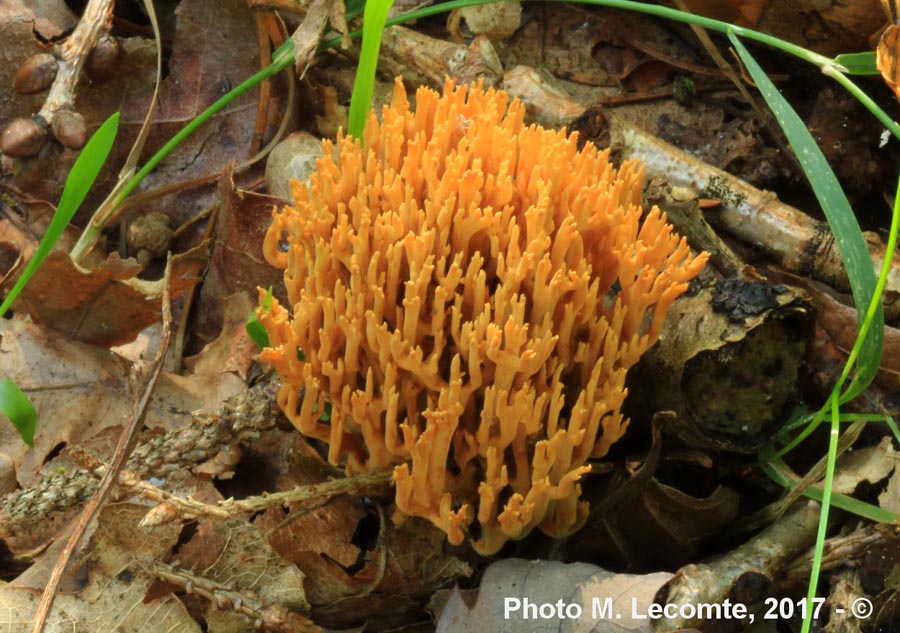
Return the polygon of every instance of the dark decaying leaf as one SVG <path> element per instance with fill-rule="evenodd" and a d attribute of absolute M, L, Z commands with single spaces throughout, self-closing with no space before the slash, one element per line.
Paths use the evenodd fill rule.
<path fill-rule="evenodd" d="M 211 258 L 195 311 L 197 317 L 192 328 L 193 334 L 199 341 L 208 342 L 218 335 L 222 326 L 223 307 L 222 302 L 225 297 L 239 293 L 250 298 L 255 304 L 258 287 L 273 287 L 278 297 L 283 298 L 283 276 L 281 272 L 267 263 L 262 254 L 263 239 L 271 221 L 273 209 L 285 202 L 275 197 L 237 189 L 232 179 L 231 168 L 225 170 L 219 181 L 218 191 L 219 205 Z M 251 316 L 249 311 L 244 318 Z"/>
<path fill-rule="evenodd" d="M 647 353 L 629 377 L 630 405 L 639 417 L 649 417 L 654 411 L 673 410 L 677 417 L 664 428 L 666 432 L 680 437 L 693 447 L 753 453 L 763 446 L 782 423 L 787 421 L 799 399 L 799 387 L 803 372 L 803 360 L 810 345 L 813 321 L 808 301 L 802 294 L 785 286 L 772 286 L 760 281 L 725 280 L 702 288 L 676 303 L 669 314 L 658 346 Z"/>
<path fill-rule="evenodd" d="M 654 568 L 661 564 L 674 567 L 692 560 L 703 545 L 736 517 L 740 500 L 737 492 L 716 483 L 713 461 L 698 453 L 687 453 L 667 457 L 664 470 L 659 470 L 663 445 L 662 431 L 676 421 L 672 411 L 654 414 L 650 432 L 651 447 L 644 455 L 629 457 L 607 477 L 586 485 L 586 496 L 591 504 L 591 512 L 586 525 L 567 542 L 567 553 L 579 560 L 603 560 L 623 567 Z M 669 478 L 679 482 L 664 483 L 661 478 L 666 473 L 677 473 Z"/>
<path fill-rule="evenodd" d="M 304 504 L 293 504 L 289 509 L 273 508 L 260 515 L 254 524 L 268 535 L 269 543 L 285 560 L 292 561 L 304 572 L 307 595 L 313 606 L 313 619 L 320 625 L 342 630 L 368 622 L 378 623 L 373 630 L 386 630 L 415 622 L 422 616 L 419 596 L 473 573 L 471 568 L 452 554 L 444 552 L 445 535 L 424 520 L 409 520 L 398 526 L 391 521 L 389 505 L 373 499 L 371 504 L 347 496 L 334 498 L 324 506 L 311 508 Z M 278 489 L 322 480 L 325 467 L 320 458 L 309 456 L 295 460 L 290 472 L 278 479 Z"/>

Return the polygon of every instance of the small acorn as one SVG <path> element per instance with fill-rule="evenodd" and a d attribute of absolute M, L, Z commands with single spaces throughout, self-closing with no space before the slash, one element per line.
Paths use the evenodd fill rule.
<path fill-rule="evenodd" d="M 130 249 L 136 251 L 137 261 L 144 265 L 152 259 L 164 256 L 171 248 L 174 231 L 171 218 L 165 213 L 158 211 L 152 211 L 146 214 L 134 218 L 128 226 L 126 234 L 126 241 Z"/>
<path fill-rule="evenodd" d="M 118 59 L 120 51 L 120 47 L 116 38 L 107 33 L 103 33 L 100 37 L 96 45 L 87 58 L 85 66 L 85 71 L 89 79 L 95 83 L 101 83 L 111 78 L 115 69 Z"/>
<path fill-rule="evenodd" d="M 40 53 L 31 56 L 23 62 L 15 76 L 14 89 L 18 94 L 36 94 L 49 89 L 55 79 L 59 67 L 58 60 L 52 55 L 48 53 Z"/>
<path fill-rule="evenodd" d="M 32 156 L 39 152 L 48 139 L 48 132 L 46 124 L 39 116 L 30 118 L 18 118 L 9 123 L 0 135 L 0 150 L 4 155 L 16 158 L 22 158 Z"/>
<path fill-rule="evenodd" d="M 75 150 L 81 149 L 85 145 L 87 138 L 87 134 L 85 121 L 82 115 L 76 112 L 69 110 L 62 110 L 56 113 L 51 123 L 51 130 L 54 136 L 61 144 L 67 148 Z"/>

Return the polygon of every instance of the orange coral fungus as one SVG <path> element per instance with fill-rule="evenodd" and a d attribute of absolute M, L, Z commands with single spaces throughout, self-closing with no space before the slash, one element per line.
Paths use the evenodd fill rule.
<path fill-rule="evenodd" d="M 373 113 L 367 121 L 363 144 L 342 136 L 335 150 L 328 140 L 309 185 L 293 182 L 294 205 L 276 212 L 263 249 L 269 262 L 284 269 L 290 310 L 276 303 L 258 314 L 271 339 L 260 358 L 274 366 L 284 382 L 277 401 L 291 421 L 303 434 L 329 443 L 329 459 L 349 472 L 394 466 L 398 516 L 424 517 L 446 532 L 451 543 L 458 545 L 477 518 L 473 547 L 492 554 L 507 540 L 521 538 L 536 526 L 551 535 L 563 537 L 582 527 L 587 511 L 578 482 L 588 470 L 587 459 L 603 456 L 628 426 L 621 413 L 626 372 L 657 338 L 667 308 L 702 267 L 706 256 L 694 257 L 655 207 L 641 223 L 641 167 L 629 161 L 617 171 L 602 152 L 590 144 L 578 151 L 575 136 L 523 124 L 524 107 L 502 92 L 447 84 L 443 96 L 421 87 L 412 110 L 399 80 L 380 124 Z M 319 418 L 327 402 L 333 407 L 329 422 Z"/>

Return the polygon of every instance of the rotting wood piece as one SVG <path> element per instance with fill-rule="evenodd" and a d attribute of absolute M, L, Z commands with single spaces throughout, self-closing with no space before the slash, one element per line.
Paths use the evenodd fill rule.
<path fill-rule="evenodd" d="M 664 433 L 677 435 L 693 448 L 724 450 L 748 454 L 756 453 L 793 413 L 794 406 L 800 402 L 800 384 L 805 372 L 805 360 L 811 347 L 814 322 L 810 303 L 805 294 L 790 287 L 740 279 L 727 279 L 694 289 L 674 305 L 660 335 L 660 344 L 646 353 L 630 374 L 628 383 L 630 396 L 626 409 L 633 409 L 633 417 L 649 418 L 655 411 L 672 410 L 678 415 L 664 426 Z"/>

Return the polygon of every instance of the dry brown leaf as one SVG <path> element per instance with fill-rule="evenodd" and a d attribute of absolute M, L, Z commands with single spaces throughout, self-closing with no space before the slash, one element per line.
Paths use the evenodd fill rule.
<path fill-rule="evenodd" d="M 144 155 L 148 156 L 161 147 L 182 127 L 229 90 L 258 71 L 257 33 L 252 13 L 244 2 L 210 4 L 199 0 L 185 0 L 178 5 L 174 38 L 170 43 L 172 53 L 167 65 L 168 75 L 161 84 L 157 112 L 148 137 Z M 88 130 L 92 131 L 114 111 L 121 112 L 118 139 L 108 161 L 77 219 L 83 222 L 111 188 L 142 123 L 152 96 L 156 69 L 155 46 L 150 38 L 121 38 L 122 53 L 116 67 L 114 78 L 101 84 L 84 83 L 78 86 L 76 108 L 86 119 Z M 141 189 L 147 190 L 215 173 L 231 160 L 248 156 L 255 134 L 256 93 L 251 91 L 234 100 L 197 132 L 180 144 L 158 168 L 145 179 Z M 75 152 L 54 152 L 51 170 L 46 165 L 39 171 L 25 165 L 16 168 L 36 173 L 15 178 L 17 183 L 28 177 L 27 193 L 48 200 L 57 200 Z M 177 201 L 163 204 L 176 225 L 181 225 L 212 200 L 211 190 L 181 194 Z M 38 109 L 44 95 L 26 98 L 0 90 L 0 123 L 31 114 Z M 17 19 L 24 31 L 21 38 L 33 38 L 30 12 Z M 10 60 L 10 73 L 28 56 L 24 53 Z M 4 29 L 4 53 L 9 31 Z M 0 24 L 8 22 L 0 13 Z M 2 85 L 12 85 L 12 77 Z"/>
<path fill-rule="evenodd" d="M 878 497 L 878 505 L 885 510 L 896 513 L 900 513 L 900 469 L 896 468 L 888 479 L 887 485 L 884 490 Z"/>
<path fill-rule="evenodd" d="M 662 572 L 646 575 L 616 574 L 586 563 L 566 564 L 554 561 L 527 561 L 519 559 L 506 559 L 491 564 L 484 573 L 474 607 L 467 606 L 458 588 L 454 588 L 437 621 L 436 633 L 480 633 L 484 631 L 503 631 L 507 633 L 531 633 L 538 630 L 564 630 L 571 633 L 652 633 L 651 620 L 632 617 L 634 613 L 645 614 L 660 587 L 671 578 L 671 574 Z M 564 605 L 577 605 L 583 611 L 578 618 L 525 618 L 521 609 L 526 599 L 536 605 L 549 604 L 555 609 L 559 601 Z M 519 599 L 519 611 L 505 612 L 508 607 L 516 606 L 509 599 Z"/>
<path fill-rule="evenodd" d="M 245 293 L 239 293 L 223 298 L 219 310 L 224 321 L 219 336 L 206 346 L 199 354 L 185 360 L 185 366 L 193 371 L 194 380 L 202 376 L 208 379 L 207 388 L 211 391 L 229 392 L 227 396 L 216 398 L 220 401 L 242 389 L 251 366 L 258 354 L 258 348 L 246 332 L 246 323 L 249 316 L 255 311 L 256 303 Z M 221 384 L 233 382 L 233 385 Z"/>
<path fill-rule="evenodd" d="M 34 320 L 66 334 L 75 340 L 106 346 L 118 345 L 132 341 L 141 330 L 160 320 L 162 281 L 144 281 L 137 278 L 141 268 L 134 260 L 121 260 L 116 253 L 94 270 L 86 271 L 75 264 L 68 254 L 56 251 L 50 254 L 25 288 L 20 299 Z M 205 263 L 205 249 L 199 248 L 174 257 L 170 291 L 174 300 L 200 281 L 198 274 Z"/>
<path fill-rule="evenodd" d="M 889 25 L 881 36 L 876 53 L 876 65 L 886 83 L 894 92 L 896 96 L 900 99 L 900 66 L 898 66 L 898 57 L 900 57 L 900 25 Z"/>
<path fill-rule="evenodd" d="M 830 5 L 818 11 L 820 16 L 837 30 L 839 29 L 859 36 L 861 42 L 868 38 L 879 30 L 885 23 L 884 14 L 881 7 L 872 0 L 857 0 L 848 2 L 830 1 Z"/>
<path fill-rule="evenodd" d="M 12 458 L 4 452 L 0 451 L 0 496 L 5 495 L 16 489 L 16 476 L 15 465 Z"/>
<path fill-rule="evenodd" d="M 232 171 L 228 167 L 219 179 L 217 196 L 220 202 L 217 226 L 209 265 L 195 311 L 197 316 L 192 327 L 192 334 L 201 341 L 208 342 L 219 336 L 223 328 L 224 309 L 223 298 L 239 293 L 255 299 L 257 287 L 275 286 L 281 292 L 283 277 L 281 271 L 269 265 L 263 258 L 262 245 L 265 234 L 271 222 L 273 207 L 284 202 L 277 198 L 237 189 L 232 181 Z M 249 310 L 243 317 L 244 322 L 251 315 Z"/>
<path fill-rule="evenodd" d="M 313 60 L 328 21 L 330 12 L 330 6 L 334 4 L 333 0 L 313 0 L 309 5 L 303 20 L 291 37 L 294 44 L 295 69 L 298 77 L 303 77 Z M 346 22 L 344 22 L 345 32 L 346 34 Z"/>
<path fill-rule="evenodd" d="M 29 451 L 5 420 L 0 423 L 0 448 L 16 463 L 18 482 L 24 486 L 32 485 L 51 452 L 60 447 L 89 441 L 105 431 L 120 426 L 129 417 L 134 397 L 128 386 L 129 362 L 108 350 L 69 340 L 62 335 L 41 326 L 15 319 L 0 321 L 0 360 L 5 374 L 15 381 L 33 401 L 38 413 L 38 424 L 33 447 Z M 162 376 L 149 408 L 146 425 L 150 429 L 173 430 L 188 422 L 191 412 L 203 408 L 214 412 L 223 399 L 243 387 L 242 381 L 232 374 L 233 382 L 214 372 L 208 376 L 201 375 L 182 377 Z M 98 454 L 100 460 L 108 455 Z"/>
<path fill-rule="evenodd" d="M 0 357 L 3 361 L 4 373 L 17 383 L 33 401 L 38 414 L 38 425 L 33 447 L 28 452 L 21 442 L 4 445 L 18 464 L 18 481 L 24 486 L 32 484 L 48 454 L 55 447 L 85 440 L 108 427 L 121 425 L 128 417 L 133 398 L 128 389 L 128 363 L 107 350 L 71 341 L 47 328 L 16 319 L 0 322 Z M 171 424 L 170 419 L 176 416 L 177 406 L 173 406 L 173 412 L 161 417 L 158 409 L 149 412 L 148 423 L 152 428 Z M 195 406 L 183 406 L 182 414 L 186 416 Z"/>
<path fill-rule="evenodd" d="M 20 271 L 36 248 L 38 243 L 32 234 L 18 223 L 14 223 L 6 218 L 1 218 L 0 223 L 0 280 L 8 280 L 11 285 L 16 274 L 12 274 L 8 279 L 6 275 Z"/>
<path fill-rule="evenodd" d="M 201 520 L 196 533 L 190 541 L 182 547 L 178 554 L 181 567 L 192 570 L 196 574 L 238 591 L 252 590 L 264 604 L 279 604 L 295 610 L 306 611 L 310 608 L 303 585 L 304 574 L 292 563 L 284 562 L 268 544 L 263 533 L 254 526 L 238 518 L 222 521 L 209 519 Z"/>
<path fill-rule="evenodd" d="M 360 503 L 345 496 L 334 499 L 325 506 L 308 512 L 300 505 L 294 505 L 290 512 L 302 514 L 285 523 L 281 523 L 290 515 L 282 508 L 273 508 L 267 511 L 256 520 L 255 524 L 266 533 L 272 544 L 283 558 L 299 562 L 303 555 L 308 553 L 318 556 L 325 554 L 330 561 L 334 561 L 344 568 L 350 567 L 356 563 L 360 554 L 360 548 L 351 542 L 358 523 L 366 514 Z"/>
<path fill-rule="evenodd" d="M 255 21 L 246 3 L 210 3 L 199 0 L 184 0 L 178 6 L 176 34 L 169 66 L 170 74 L 161 86 L 157 119 L 158 125 L 153 134 L 157 141 L 148 140 L 148 145 L 167 140 L 182 126 L 233 87 L 256 72 L 259 68 Z M 254 130 L 255 96 L 252 91 L 237 98 L 212 118 L 211 122 L 178 146 L 148 180 L 174 182 L 212 173 L 249 150 Z"/>
<path fill-rule="evenodd" d="M 809 295 L 812 301 L 817 319 L 817 325 L 823 329 L 826 336 L 818 337 L 818 344 L 831 343 L 845 356 L 852 350 L 856 337 L 856 326 L 857 316 L 855 308 L 851 306 L 849 297 L 842 297 L 833 290 L 819 282 L 791 275 L 785 275 L 786 282 L 803 288 Z M 900 384 L 900 328 L 886 326 L 884 336 L 884 351 L 875 381 L 885 389 L 895 391 Z"/>
<path fill-rule="evenodd" d="M 875 0 L 852 0 L 846 1 L 824 0 L 679 0 L 693 12 L 743 26 L 748 26 L 830 56 L 866 47 L 867 38 L 879 28 L 883 22 L 882 12 Z"/>
<path fill-rule="evenodd" d="M 873 0 L 858 0 L 842 2 L 826 0 L 822 1 L 760 0 L 680 0 L 691 12 L 742 26 L 758 27 L 766 33 L 790 15 L 801 33 L 812 43 L 831 35 L 841 39 L 841 44 L 851 44 L 847 50 L 854 50 L 881 27 L 884 21 L 882 10 Z M 884 12 L 889 14 L 888 0 L 882 0 Z"/>
<path fill-rule="evenodd" d="M 584 535 L 579 535 L 575 546 L 592 559 L 621 562 L 634 565 L 663 563 L 674 566 L 693 560 L 704 541 L 717 534 L 737 516 L 741 499 L 734 490 L 716 485 L 706 497 L 695 496 L 652 478 L 636 497 L 628 498 L 616 504 L 606 513 L 591 519 Z M 711 487 L 715 485 L 709 472 Z"/>
<path fill-rule="evenodd" d="M 360 506 L 346 497 L 339 497 L 324 507 L 308 512 L 300 506 L 293 506 L 290 515 L 281 508 L 273 508 L 267 511 L 255 521 L 255 525 L 267 534 L 272 547 L 286 560 L 293 561 L 307 576 L 307 588 L 311 602 L 317 605 L 332 603 L 360 592 L 366 585 L 366 578 L 355 581 L 345 570 L 355 564 L 360 554 L 359 548 L 351 543 L 356 526 L 364 514 Z"/>
<path fill-rule="evenodd" d="M 710 0 L 682 0 L 681 4 L 692 13 L 719 20 L 732 22 L 739 17 L 738 3 L 734 1 Z"/>
<path fill-rule="evenodd" d="M 535 69 L 524 65 L 517 65 L 505 73 L 503 79 L 503 88 L 513 97 L 525 103 L 528 114 L 538 123 L 550 127 L 561 127 L 569 124 L 584 112 L 585 108 Z"/>
<path fill-rule="evenodd" d="M 894 449 L 890 438 L 885 437 L 878 445 L 850 451 L 841 456 L 836 467 L 832 487 L 833 493 L 851 495 L 860 483 L 865 482 L 876 484 L 885 480 L 894 471 L 898 461 L 898 452 Z"/>
<path fill-rule="evenodd" d="M 518 0 L 506 0 L 504 1 L 465 7 L 453 10 L 447 20 L 448 29 L 455 39 L 459 41 L 465 39 L 461 29 L 463 21 L 468 35 L 484 35 L 494 41 L 503 41 L 509 38 L 520 26 L 522 10 Z"/>
<path fill-rule="evenodd" d="M 306 576 L 305 585 L 317 624 L 333 629 L 345 630 L 367 620 L 378 622 L 381 630 L 402 626 L 419 620 L 421 612 L 418 596 L 472 573 L 468 564 L 443 551 L 445 534 L 426 522 L 413 519 L 397 527 L 388 518 L 382 526 L 374 506 L 366 508 L 359 499 L 343 496 L 332 499 L 324 506 L 310 510 L 307 504 L 293 504 L 287 513 L 282 507 L 269 509 L 254 520 L 254 524 L 267 535 L 270 544 L 285 560 L 294 562 Z M 318 454 L 310 453 L 306 442 L 295 442 L 291 463 L 282 464 L 290 470 L 277 479 L 277 490 L 324 481 L 330 469 Z M 286 454 L 283 440 L 276 444 L 262 442 L 253 448 L 262 452 L 270 464 L 279 464 L 279 457 L 268 457 L 273 450 Z"/>
<path fill-rule="evenodd" d="M 197 633 L 201 630 L 180 601 L 170 594 L 145 602 L 145 597 L 153 578 L 144 572 L 146 565 L 168 557 L 178 538 L 181 526 L 177 524 L 150 529 L 140 528 L 138 524 L 147 507 L 136 504 L 117 504 L 101 509 L 88 563 L 83 569 L 87 576 L 78 592 L 57 595 L 45 631 L 140 631 L 144 633 Z M 35 612 L 43 584 L 40 574 L 29 573 L 0 589 L 0 626 L 5 630 L 26 630 Z M 48 552 L 43 555 L 52 565 L 56 553 Z"/>
<path fill-rule="evenodd" d="M 337 90 L 333 86 L 327 85 L 315 85 L 317 102 L 321 104 L 320 110 L 321 114 L 315 114 L 316 127 L 321 138 L 336 139 L 339 131 L 347 126 L 348 106 L 339 102 Z M 279 192 L 269 189 L 270 195 L 280 195 Z M 291 199 L 290 191 L 286 191 L 285 199 Z M 268 163 L 267 166 L 267 185 L 269 180 L 268 175 Z M 278 148 L 273 149 L 273 154 Z M 288 150 L 288 155 L 293 154 Z M 291 136 L 284 140 L 290 140 Z M 321 144 L 319 149 L 321 153 Z"/>
<path fill-rule="evenodd" d="M 682 0 L 683 4 L 693 13 L 743 26 L 756 26 L 770 1 L 768 0 Z"/>

